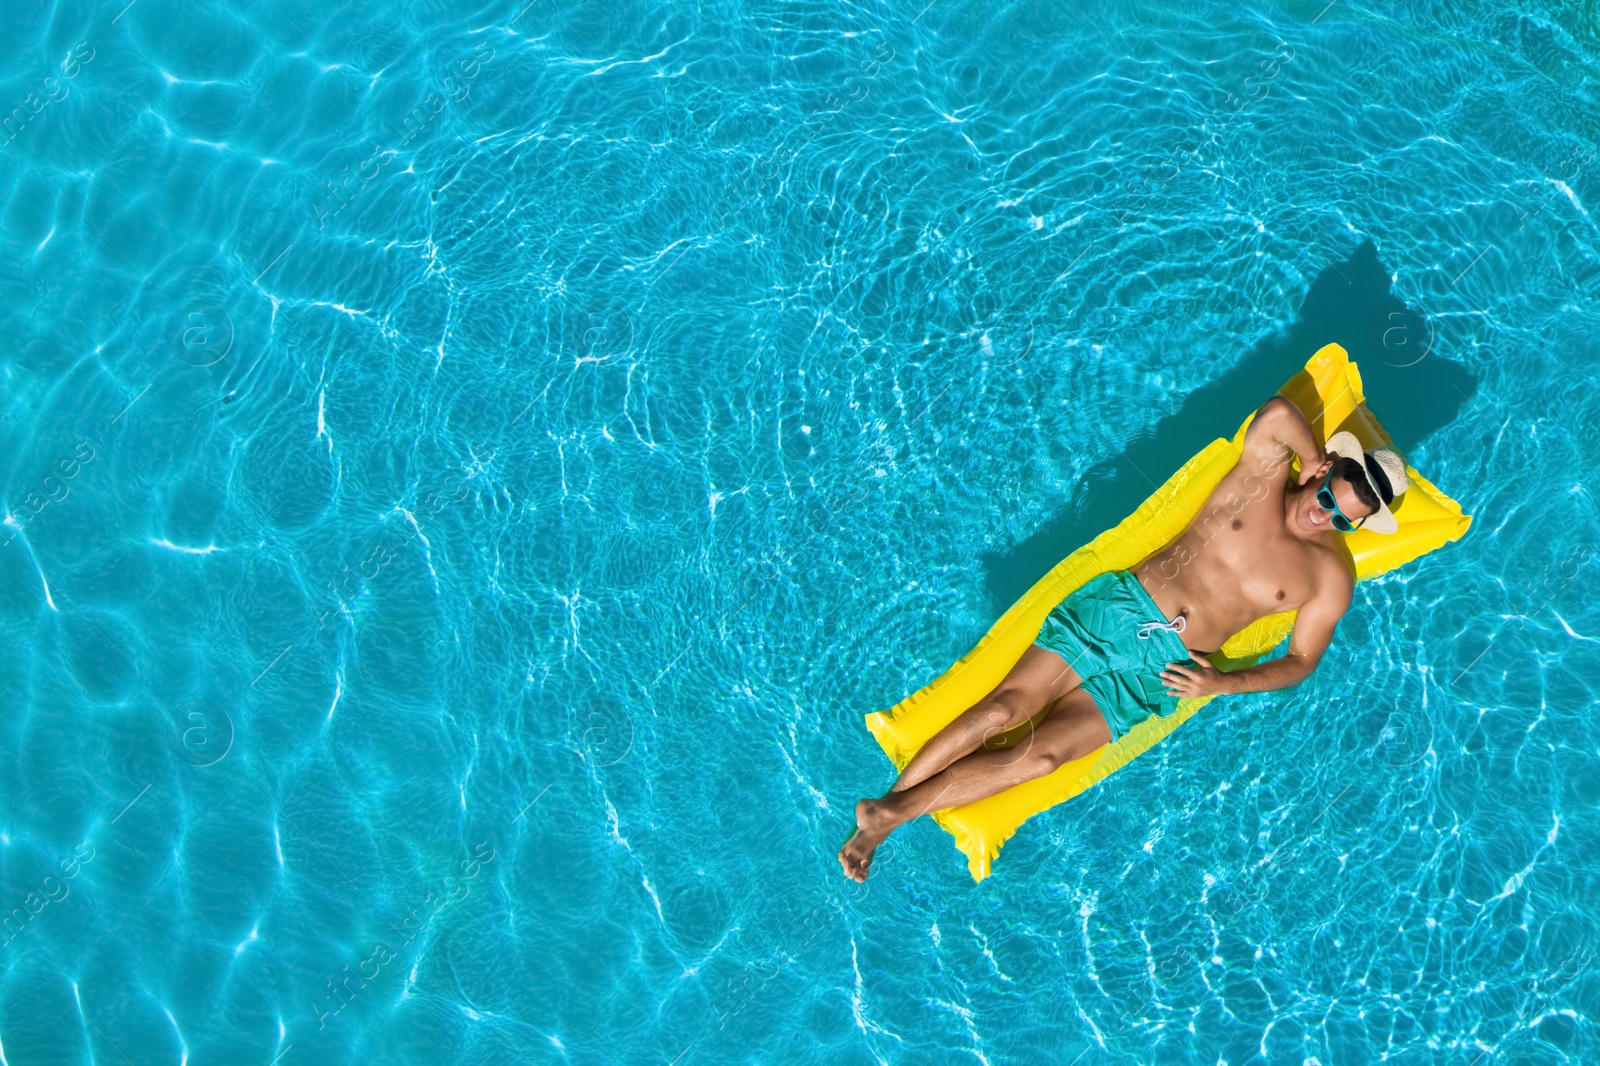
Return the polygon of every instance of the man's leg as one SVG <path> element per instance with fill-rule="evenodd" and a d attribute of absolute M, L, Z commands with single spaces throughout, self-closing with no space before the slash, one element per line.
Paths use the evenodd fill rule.
<path fill-rule="evenodd" d="M 1026 781 L 1050 773 L 1063 764 L 1087 755 L 1112 742 L 1106 719 L 1087 692 L 1077 688 L 1059 698 L 1044 719 L 1014 747 L 972 753 L 916 785 L 902 790 L 893 790 L 878 800 L 861 799 L 856 808 L 858 830 L 840 851 L 839 857 L 846 876 L 864 882 L 875 850 L 895 828 L 923 814 L 985 798 Z"/>
<path fill-rule="evenodd" d="M 975 751 L 991 737 L 1019 725 L 1082 683 L 1078 675 L 1057 653 L 1032 644 L 997 687 L 975 705 L 962 713 L 925 744 L 905 767 L 893 787 L 894 792 L 903 792 L 935 775 L 961 758 Z"/>

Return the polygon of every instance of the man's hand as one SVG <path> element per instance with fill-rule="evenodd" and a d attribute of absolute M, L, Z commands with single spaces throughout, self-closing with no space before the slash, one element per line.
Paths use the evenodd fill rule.
<path fill-rule="evenodd" d="M 1187 667 L 1175 662 L 1167 664 L 1167 668 L 1161 672 L 1160 676 L 1169 693 L 1178 697 L 1201 697 L 1226 693 L 1228 689 L 1228 676 L 1217 669 L 1202 655 L 1191 653 L 1192 660 L 1196 663 L 1195 667 Z"/>
<path fill-rule="evenodd" d="M 1314 458 L 1309 457 L 1303 461 L 1298 484 L 1303 487 L 1311 481 L 1323 478 L 1332 467 L 1333 461 L 1327 457 L 1319 447 Z"/>

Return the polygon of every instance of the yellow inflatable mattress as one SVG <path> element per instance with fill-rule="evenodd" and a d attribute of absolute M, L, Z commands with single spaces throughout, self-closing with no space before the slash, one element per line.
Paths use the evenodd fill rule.
<path fill-rule="evenodd" d="M 1215 440 L 1174 474 L 1129 517 L 1062 560 L 1004 614 L 970 652 L 936 680 L 886 712 L 867 715 L 867 725 L 897 767 L 904 767 L 917 750 L 955 717 L 992 691 L 1035 639 L 1046 614 L 1089 579 L 1109 570 L 1130 568 L 1170 542 L 1188 526 L 1207 497 L 1241 455 L 1248 418 L 1231 440 Z M 1026 819 L 1088 789 L 1163 739 L 1212 698 L 1183 698 L 1175 715 L 1145 720 L 1117 742 L 1044 776 L 983 800 L 933 813 L 932 817 L 954 837 L 976 881 L 986 877 L 1002 845 Z M 1361 530 L 1339 536 L 1351 554 L 1359 581 L 1382 574 L 1462 536 L 1471 522 L 1458 505 L 1408 466 L 1411 487 L 1394 511 L 1400 530 L 1389 536 Z M 1366 407 L 1359 370 L 1339 345 L 1324 346 L 1279 392 L 1299 407 L 1323 441 L 1340 429 L 1352 432 L 1366 448 L 1392 446 L 1390 438 Z M 1212 661 L 1225 671 L 1249 665 L 1278 645 L 1293 628 L 1294 611 L 1261 618 L 1226 642 Z"/>

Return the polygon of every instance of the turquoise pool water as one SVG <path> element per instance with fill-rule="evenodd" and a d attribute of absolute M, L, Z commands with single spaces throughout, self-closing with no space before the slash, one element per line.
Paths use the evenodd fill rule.
<path fill-rule="evenodd" d="M 0 1045 L 4 1063 L 1442 1063 L 1588 1063 L 1600 1058 L 1597 652 L 1595 463 L 1599 23 L 1591 5 L 1325 4 L 799 3 L 28 2 L 0 9 L 0 446 L 3 450 Z M 946 835 L 924 819 L 895 837 L 864 887 L 842 880 L 835 859 L 854 801 L 891 780 L 860 716 L 892 705 L 962 656 L 1029 581 L 1124 512 L 1330 340 L 1346 345 L 1410 461 L 1477 518 L 1465 540 L 1361 589 L 1319 674 L 1295 691 L 1224 699 L 1105 786 L 1026 825 L 976 887 Z"/>

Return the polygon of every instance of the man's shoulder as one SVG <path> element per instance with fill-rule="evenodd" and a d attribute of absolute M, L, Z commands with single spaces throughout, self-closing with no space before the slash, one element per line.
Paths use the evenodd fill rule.
<path fill-rule="evenodd" d="M 1348 556 L 1331 537 L 1326 543 L 1318 544 L 1313 558 L 1318 594 L 1340 599 L 1347 604 L 1351 598 L 1355 581 L 1355 574 Z"/>

